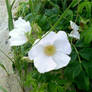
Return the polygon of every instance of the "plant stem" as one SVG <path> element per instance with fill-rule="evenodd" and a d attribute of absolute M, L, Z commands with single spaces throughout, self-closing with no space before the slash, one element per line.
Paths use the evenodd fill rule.
<path fill-rule="evenodd" d="M 9 2 L 9 0 L 5 0 L 6 2 L 7 9 L 8 15 L 8 26 L 10 32 L 14 27 L 13 25 L 12 12 L 12 7 Z"/>
<path fill-rule="evenodd" d="M 73 43 L 72 44 L 73 38 L 71 38 L 70 42 L 71 40 L 71 44 L 74 48 L 78 56 L 79 62 L 81 63 L 83 61 L 81 61 L 79 53 L 77 49 Z"/>
<path fill-rule="evenodd" d="M 76 46 L 72 44 L 78 56 L 79 61 L 81 64 L 81 61 L 79 53 L 76 47 L 74 47 Z"/>

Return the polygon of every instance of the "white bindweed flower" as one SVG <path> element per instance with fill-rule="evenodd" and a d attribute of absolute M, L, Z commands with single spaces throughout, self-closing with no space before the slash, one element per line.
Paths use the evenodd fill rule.
<path fill-rule="evenodd" d="M 71 46 L 68 40 L 67 34 L 63 31 L 59 31 L 58 33 L 52 32 L 49 33 L 42 39 L 40 41 L 38 40 L 36 40 L 36 42 L 39 41 L 39 42 L 35 45 L 34 44 L 32 48 L 29 52 L 28 55 L 30 60 L 34 60 L 34 65 L 40 73 L 43 73 L 48 72 L 52 70 L 56 70 L 63 67 L 67 66 L 67 65 L 69 62 L 71 58 L 70 59 L 69 55 L 71 52 Z"/>
<path fill-rule="evenodd" d="M 20 17 L 19 18 L 19 19 L 15 21 L 14 22 L 14 29 L 9 33 L 10 39 L 9 40 L 10 46 L 19 46 L 25 44 L 28 40 L 26 34 L 27 32 L 31 32 L 31 28 L 30 23 L 25 21 L 25 20 Z"/>
<path fill-rule="evenodd" d="M 70 21 L 70 25 L 73 30 L 72 31 L 69 35 L 71 37 L 78 39 L 80 39 L 80 35 L 78 31 L 79 30 L 79 26 L 77 26 L 74 22 Z"/>

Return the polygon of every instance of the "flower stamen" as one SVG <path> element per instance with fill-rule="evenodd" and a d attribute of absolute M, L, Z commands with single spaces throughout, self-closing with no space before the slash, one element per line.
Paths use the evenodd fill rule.
<path fill-rule="evenodd" d="M 56 50 L 55 46 L 51 45 L 49 45 L 44 48 L 44 53 L 48 56 L 53 56 L 55 54 Z"/>

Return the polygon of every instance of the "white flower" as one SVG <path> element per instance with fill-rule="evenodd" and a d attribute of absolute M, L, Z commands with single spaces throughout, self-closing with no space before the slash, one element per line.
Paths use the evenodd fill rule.
<path fill-rule="evenodd" d="M 29 21 L 26 22 L 25 20 L 20 17 L 19 17 L 17 21 L 14 22 L 14 28 L 20 28 L 25 29 L 22 31 L 26 32 L 30 32 L 31 31 L 31 27 Z"/>
<path fill-rule="evenodd" d="M 34 44 L 32 48 L 29 52 L 28 55 L 30 60 L 34 60 L 34 65 L 40 73 L 42 73 L 49 72 L 49 71 L 58 69 L 66 66 L 69 62 L 71 58 L 68 56 L 71 52 L 71 46 L 68 40 L 67 34 L 63 31 L 59 31 L 58 33 L 52 32 L 51 32 L 48 34 L 35 45 Z M 38 41 L 37 39 L 36 42 Z"/>
<path fill-rule="evenodd" d="M 31 32 L 31 28 L 30 23 L 25 21 L 25 20 L 20 17 L 19 18 L 19 19 L 15 21 L 14 22 L 14 28 L 9 34 L 9 35 L 11 38 L 9 40 L 10 46 L 19 46 L 25 44 L 28 40 L 26 36 L 26 35 L 27 32 Z"/>
<path fill-rule="evenodd" d="M 71 28 L 73 29 L 71 33 L 70 32 L 69 36 L 77 39 L 80 39 L 80 35 L 78 31 L 79 30 L 79 26 L 77 26 L 74 22 L 70 21 Z"/>

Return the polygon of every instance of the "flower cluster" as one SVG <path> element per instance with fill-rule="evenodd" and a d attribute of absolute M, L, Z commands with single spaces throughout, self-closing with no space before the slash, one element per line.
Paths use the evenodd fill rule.
<path fill-rule="evenodd" d="M 52 31 L 47 33 L 46 32 L 45 36 L 42 36 L 42 39 L 37 39 L 34 43 L 32 47 L 28 53 L 28 55 L 29 59 L 34 61 L 34 65 L 40 73 L 43 73 L 48 72 L 52 70 L 56 70 L 64 67 L 68 65 L 71 59 L 71 57 L 69 56 L 72 50 L 71 47 L 70 43 L 68 39 L 68 37 L 66 33 L 67 32 L 61 31 L 59 31 L 56 33 Z M 11 46 L 19 46 L 25 44 L 28 40 L 26 34 L 26 33 L 31 32 L 31 28 L 30 23 L 25 21 L 25 20 L 20 17 L 18 20 L 14 21 L 14 29 L 9 33 L 10 37 L 9 41 Z M 74 30 L 69 34 L 70 37 L 74 37 L 74 38 L 78 39 L 80 38 L 79 31 L 78 33 L 79 28 L 74 22 L 70 21 L 71 28 Z"/>

